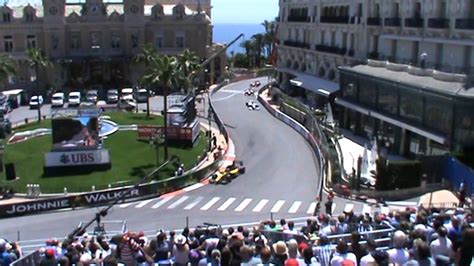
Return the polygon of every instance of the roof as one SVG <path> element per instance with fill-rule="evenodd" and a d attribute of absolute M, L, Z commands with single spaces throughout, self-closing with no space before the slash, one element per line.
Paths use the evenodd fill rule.
<path fill-rule="evenodd" d="M 288 73 L 296 77 L 291 80 L 295 82 L 293 83 L 298 83 L 297 86 L 307 89 L 319 94 L 326 96 L 339 90 L 339 83 L 333 82 L 311 75 L 293 70 L 289 68 L 280 67 L 276 69 L 279 70 L 277 71 Z"/>
<path fill-rule="evenodd" d="M 446 73 L 438 72 L 434 70 L 427 70 L 428 75 L 419 75 L 411 74 L 406 71 L 396 71 L 388 69 L 383 66 L 358 65 L 351 67 L 341 67 L 340 69 L 376 78 L 383 79 L 397 83 L 404 84 L 419 88 L 426 91 L 430 91 L 445 94 L 474 97 L 474 88 L 472 87 L 465 89 L 466 86 L 464 82 L 452 81 L 446 81 L 434 78 L 437 74 L 454 75 Z M 412 67 L 408 66 L 404 68 L 410 69 Z"/>

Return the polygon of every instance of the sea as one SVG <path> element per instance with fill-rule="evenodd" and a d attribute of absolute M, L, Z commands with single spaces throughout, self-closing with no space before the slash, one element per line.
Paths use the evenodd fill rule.
<path fill-rule="evenodd" d="M 243 33 L 244 37 L 240 39 L 230 47 L 229 47 L 226 54 L 230 54 L 233 50 L 234 53 L 243 53 L 246 51 L 239 45 L 243 42 L 250 39 L 255 34 L 260 33 L 264 33 L 265 31 L 264 27 L 260 24 L 214 24 L 213 37 L 213 43 L 229 43 L 241 33 Z"/>

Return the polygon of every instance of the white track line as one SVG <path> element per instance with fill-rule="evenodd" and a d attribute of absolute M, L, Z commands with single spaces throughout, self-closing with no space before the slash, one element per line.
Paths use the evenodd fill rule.
<path fill-rule="evenodd" d="M 149 203 L 155 200 L 156 199 L 150 199 L 142 201 L 140 203 L 135 206 L 135 208 L 141 208 L 148 204 Z"/>
<path fill-rule="evenodd" d="M 175 197 L 173 196 L 168 196 L 170 197 L 166 197 L 162 199 L 150 208 L 155 209 L 156 209 L 163 205 L 167 202 L 173 199 Z"/>
<path fill-rule="evenodd" d="M 220 200 L 220 197 L 215 197 L 213 198 L 202 207 L 201 208 L 200 210 L 205 210 L 203 211 L 210 209 L 216 202 Z"/>
<path fill-rule="evenodd" d="M 281 200 L 277 201 L 273 207 L 272 206 L 271 212 L 274 213 L 278 212 L 284 204 L 285 202 L 284 200 Z"/>
<path fill-rule="evenodd" d="M 182 196 L 182 197 L 178 199 L 178 200 L 174 202 L 170 205 L 169 204 L 168 209 L 173 209 L 175 208 L 185 201 L 190 197 L 188 196 Z"/>
<path fill-rule="evenodd" d="M 308 208 L 306 213 L 309 214 L 313 214 L 317 204 L 316 202 L 312 202 Z"/>
<path fill-rule="evenodd" d="M 198 197 L 193 201 L 184 207 L 184 210 L 189 210 L 195 207 L 198 203 L 204 199 L 204 197 L 200 196 Z"/>
<path fill-rule="evenodd" d="M 290 208 L 288 212 L 291 213 L 296 213 L 301 205 L 303 203 L 300 201 L 295 201 Z"/>
<path fill-rule="evenodd" d="M 234 210 L 234 211 L 239 212 L 243 211 L 250 203 L 252 200 L 251 198 L 247 198 L 243 200 Z"/>
<path fill-rule="evenodd" d="M 254 208 L 252 211 L 253 212 L 260 212 L 269 201 L 268 199 L 262 199 Z"/>
<path fill-rule="evenodd" d="M 228 199 L 216 210 L 220 211 L 224 211 L 237 199 L 235 198 L 230 198 Z"/>
<path fill-rule="evenodd" d="M 197 183 L 195 184 L 190 186 L 183 189 L 183 191 L 184 191 L 188 192 L 199 188 L 205 186 L 201 183 Z"/>
<path fill-rule="evenodd" d="M 125 203 L 118 206 L 121 208 L 126 208 L 132 204 L 134 203 L 132 202 L 128 202 L 130 203 Z"/>

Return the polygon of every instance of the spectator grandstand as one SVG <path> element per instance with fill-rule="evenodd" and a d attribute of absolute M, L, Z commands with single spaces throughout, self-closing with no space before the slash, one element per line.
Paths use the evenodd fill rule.
<path fill-rule="evenodd" d="M 420 206 L 417 210 L 408 208 L 402 211 L 393 211 L 387 215 L 379 213 L 355 215 L 352 211 L 338 215 L 320 214 L 308 219 L 302 227 L 296 229 L 294 222 L 285 220 L 275 221 L 270 220 L 261 222 L 252 227 L 222 228 L 218 225 L 206 224 L 192 229 L 186 228 L 178 232 L 158 230 L 155 235 L 146 235 L 141 232 L 130 232 L 108 236 L 101 231 L 94 233 L 86 233 L 61 241 L 56 239 L 48 240 L 43 248 L 23 258 L 19 245 L 0 239 L 0 265 L 240 265 L 471 265 L 474 249 L 474 221 L 471 211 L 464 209 L 426 209 Z"/>

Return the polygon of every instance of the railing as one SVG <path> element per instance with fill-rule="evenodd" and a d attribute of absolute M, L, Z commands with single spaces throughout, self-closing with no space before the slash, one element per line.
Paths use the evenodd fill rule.
<path fill-rule="evenodd" d="M 430 28 L 441 29 L 445 29 L 449 28 L 449 19 L 441 18 L 430 18 L 428 21 L 428 27 Z"/>
<path fill-rule="evenodd" d="M 393 27 L 397 27 L 401 26 L 401 18 L 397 17 L 392 17 L 394 18 L 385 18 L 384 23 L 385 26 L 390 27 L 390 26 Z"/>
<path fill-rule="evenodd" d="M 311 18 L 307 16 L 288 16 L 288 17 L 287 21 L 290 22 L 311 22 Z"/>
<path fill-rule="evenodd" d="M 455 28 L 457 29 L 461 29 L 474 30 L 474 19 L 456 19 Z"/>
<path fill-rule="evenodd" d="M 330 23 L 345 24 L 349 24 L 350 18 L 346 16 L 339 16 L 335 17 L 329 16 L 322 16 L 320 19 L 320 23 Z"/>
<path fill-rule="evenodd" d="M 370 26 L 380 26 L 381 24 L 381 18 L 379 17 L 371 17 L 367 18 L 367 25 Z"/>
<path fill-rule="evenodd" d="M 287 40 L 282 43 L 286 46 L 288 46 L 302 48 L 309 49 L 310 47 L 310 45 L 306 43 L 295 41 L 293 41 Z"/>
<path fill-rule="evenodd" d="M 405 27 L 422 28 L 423 26 L 423 21 L 425 21 L 421 18 L 406 18 L 405 21 Z"/>
<path fill-rule="evenodd" d="M 347 51 L 347 48 L 341 48 L 332 46 L 322 45 L 316 45 L 315 48 L 316 51 L 326 52 L 328 53 L 332 53 L 341 55 L 345 55 Z"/>
<path fill-rule="evenodd" d="M 40 252 L 38 250 L 34 252 L 15 261 L 10 264 L 10 266 L 24 266 L 39 265 L 41 258 Z"/>

